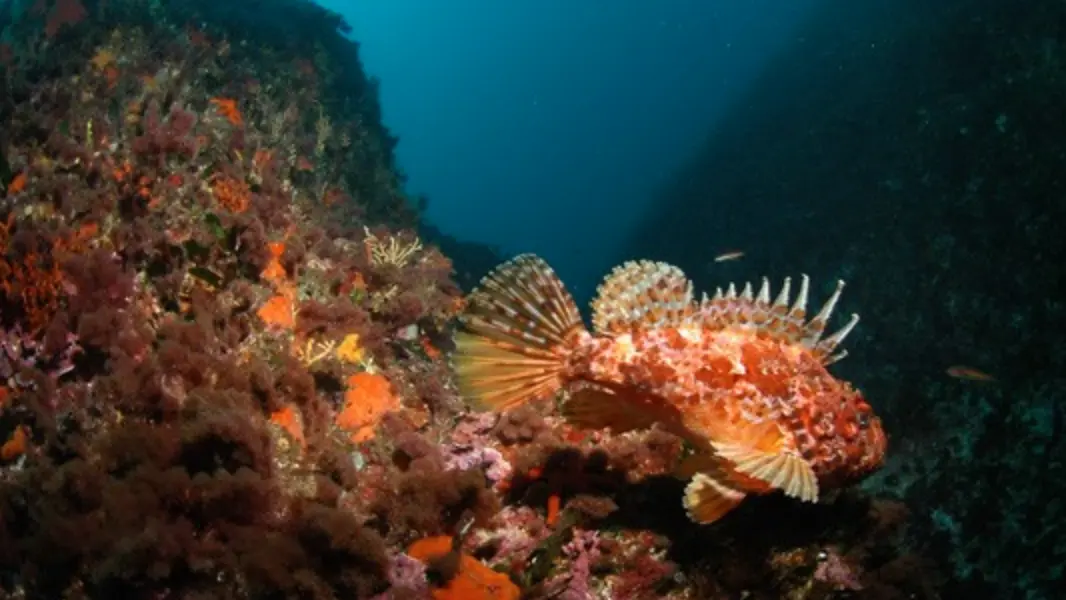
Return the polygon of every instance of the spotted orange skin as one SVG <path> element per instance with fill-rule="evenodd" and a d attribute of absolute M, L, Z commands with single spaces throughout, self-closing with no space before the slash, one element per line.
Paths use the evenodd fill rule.
<path fill-rule="evenodd" d="M 760 336 L 756 330 L 741 327 L 718 329 L 693 326 L 676 328 L 635 329 L 630 333 L 606 338 L 587 334 L 577 340 L 563 377 L 569 382 L 590 381 L 617 391 L 624 401 L 639 402 L 645 410 L 653 409 L 662 423 L 669 429 L 700 446 L 710 447 L 703 430 L 725 427 L 742 427 L 771 420 L 781 427 L 784 449 L 801 454 L 812 467 L 822 489 L 844 486 L 857 481 L 881 467 L 887 442 L 880 420 L 858 390 L 831 375 L 818 357 L 805 347 Z"/>

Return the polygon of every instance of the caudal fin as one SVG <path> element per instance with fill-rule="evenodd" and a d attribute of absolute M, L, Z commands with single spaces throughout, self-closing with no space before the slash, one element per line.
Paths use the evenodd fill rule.
<path fill-rule="evenodd" d="M 469 295 L 466 310 L 461 320 L 465 330 L 457 334 L 454 361 L 461 393 L 482 409 L 501 411 L 533 399 L 553 395 L 563 384 L 561 373 L 576 336 L 585 331 L 577 306 L 555 273 L 545 261 L 531 254 L 524 254 L 502 264 L 482 279 L 480 286 Z"/>

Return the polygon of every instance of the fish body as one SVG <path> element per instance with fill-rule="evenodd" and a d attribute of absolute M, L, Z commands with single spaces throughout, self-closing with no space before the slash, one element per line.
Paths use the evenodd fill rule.
<path fill-rule="evenodd" d="M 887 442 L 879 420 L 858 391 L 830 374 L 826 367 L 845 354 L 835 350 L 858 321 L 856 315 L 839 332 L 823 338 L 824 329 L 843 288 L 842 282 L 821 311 L 810 320 L 806 316 L 808 281 L 805 276 L 793 304 L 789 279 L 771 302 L 769 284 L 765 279 L 757 293 L 747 284 L 739 294 L 734 286 L 696 302 L 691 284 L 677 267 L 649 261 L 625 263 L 606 278 L 593 304 L 593 330 L 586 329 L 570 296 L 547 264 L 532 255 L 521 255 L 494 270 L 471 295 L 463 321 L 467 329 L 457 337 L 456 365 L 462 392 L 482 407 L 499 411 L 565 389 L 562 413 L 574 425 L 623 431 L 645 428 L 657 423 L 691 443 L 695 452 L 677 471 L 689 481 L 683 502 L 693 520 L 707 524 L 722 517 L 749 495 L 779 491 L 805 501 L 817 501 L 820 489 L 844 486 L 876 470 L 882 463 Z"/>
<path fill-rule="evenodd" d="M 718 255 L 714 258 L 714 262 L 718 263 L 731 261 L 740 259 L 746 254 L 742 251 L 729 251 Z"/>
<path fill-rule="evenodd" d="M 963 365 L 955 365 L 946 369 L 946 373 L 951 377 L 959 379 L 988 383 L 997 381 L 995 377 L 981 370 Z"/>

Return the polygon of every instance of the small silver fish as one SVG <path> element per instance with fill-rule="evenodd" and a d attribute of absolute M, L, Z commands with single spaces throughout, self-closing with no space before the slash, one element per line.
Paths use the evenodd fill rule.
<path fill-rule="evenodd" d="M 736 260 L 741 258 L 745 255 L 743 251 L 730 251 L 717 255 L 713 260 L 713 262 L 718 263 L 726 262 Z"/>

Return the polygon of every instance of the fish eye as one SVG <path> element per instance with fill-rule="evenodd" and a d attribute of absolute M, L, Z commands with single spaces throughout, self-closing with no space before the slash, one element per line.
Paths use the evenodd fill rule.
<path fill-rule="evenodd" d="M 865 429 L 869 427 L 870 421 L 870 417 L 869 413 L 863 412 L 858 413 L 858 424 L 860 428 Z"/>

